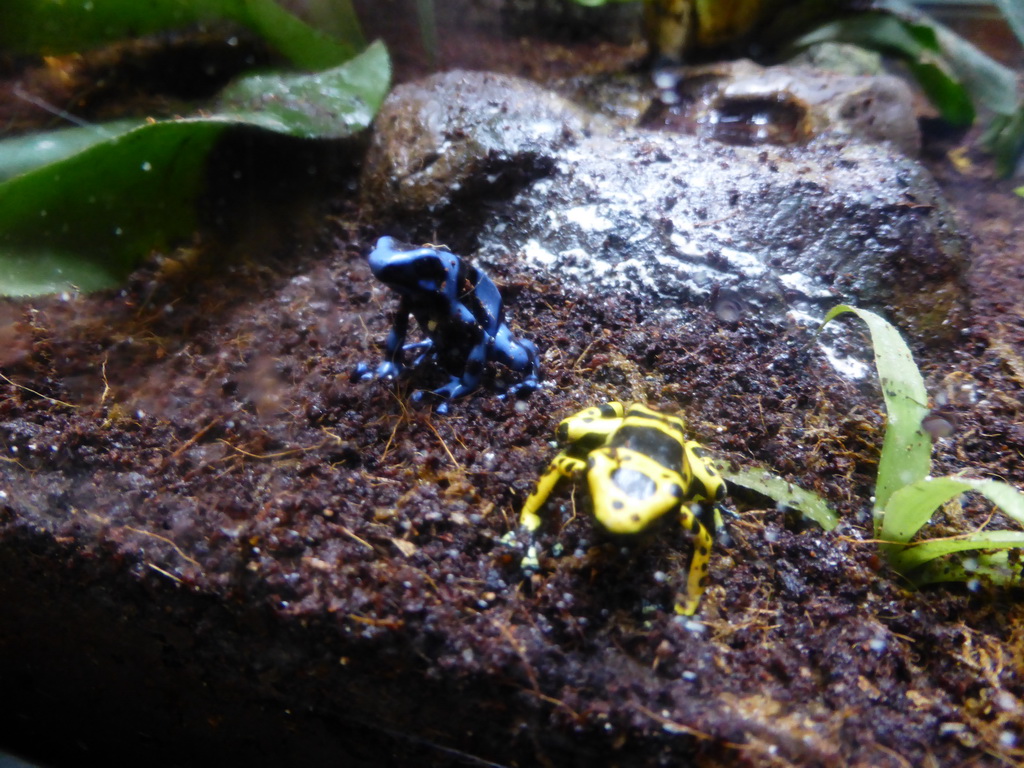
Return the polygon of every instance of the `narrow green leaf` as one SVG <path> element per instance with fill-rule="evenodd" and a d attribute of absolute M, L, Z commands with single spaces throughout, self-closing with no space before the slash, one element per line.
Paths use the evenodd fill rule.
<path fill-rule="evenodd" d="M 254 125 L 290 135 L 334 139 L 349 136 L 368 125 L 387 90 L 390 72 L 386 49 L 378 43 L 347 64 L 315 75 L 249 78 L 230 91 L 221 112 L 211 116 L 147 124 L 90 144 L 77 153 L 55 153 L 63 159 L 17 175 L 0 184 L 0 295 L 30 295 L 74 289 L 91 290 L 115 286 L 155 248 L 164 248 L 194 231 L 197 221 L 196 204 L 202 190 L 207 155 L 215 142 L 233 125 Z M 260 101 L 257 84 L 271 96 Z M 0 143 L 0 156 L 4 156 L 6 143 Z M 28 139 L 17 140 L 22 148 Z"/>
<path fill-rule="evenodd" d="M 248 27 L 265 38 L 297 66 L 314 69 L 337 65 L 353 55 L 364 43 L 357 29 L 351 30 L 352 38 L 334 39 L 310 27 L 271 0 L 80 0 L 4 0 L 0 5 L 0 48 L 12 53 L 33 53 L 56 54 L 75 52 L 122 38 L 138 36 L 218 20 L 231 20 Z M 342 13 L 352 14 L 350 0 L 339 0 Z"/>
<path fill-rule="evenodd" d="M 907 542 L 924 526 L 939 507 L 954 498 L 967 491 L 975 491 L 982 494 L 1017 522 L 1024 524 L 1024 496 L 1012 486 L 1000 481 L 952 477 L 926 478 L 901 488 L 893 493 L 885 506 L 883 523 L 879 536 L 886 541 Z"/>
<path fill-rule="evenodd" d="M 604 5 L 631 2 L 635 2 L 638 0 L 573 0 L 579 5 L 587 7 L 599 7 Z"/>
<path fill-rule="evenodd" d="M 439 41 L 435 3 L 434 0 L 417 0 L 416 5 L 421 39 L 424 49 L 427 53 L 432 66 L 437 65 L 439 54 Z"/>
<path fill-rule="evenodd" d="M 1024 153 L 1024 105 L 1011 115 L 999 115 L 995 117 L 981 137 L 980 141 L 994 156 L 998 173 L 1004 177 L 1012 175 L 1015 171 L 1021 157 Z"/>
<path fill-rule="evenodd" d="M 339 40 L 330 37 L 317 30 L 313 29 L 272 0 L 243 0 L 241 12 L 231 18 L 248 27 L 268 41 L 272 47 L 285 56 L 296 66 L 309 70 L 317 70 L 335 66 L 349 59 L 363 47 L 364 42 L 358 28 L 351 32 L 359 35 L 351 39 Z"/>
<path fill-rule="evenodd" d="M 803 516 L 817 523 L 826 531 L 832 530 L 838 523 L 838 518 L 834 511 L 823 498 L 812 492 L 801 488 L 761 468 L 742 468 L 738 470 L 731 470 L 727 462 L 716 461 L 715 465 L 730 484 L 746 488 L 800 512 Z"/>
<path fill-rule="evenodd" d="M 947 540 L 926 541 L 909 547 L 892 558 L 891 562 L 894 568 L 904 573 L 908 573 L 934 559 L 953 553 L 974 550 L 986 550 L 1024 548 L 1024 531 L 993 531 L 975 534 L 967 537 Z"/>
<path fill-rule="evenodd" d="M 973 101 L 1001 115 L 1011 114 L 1017 107 L 1018 101 L 1016 72 L 996 61 L 969 42 L 904 0 L 873 0 L 874 7 L 907 23 L 922 27 L 927 26 L 932 30 L 937 44 L 937 51 L 945 65 L 966 90 Z M 1019 0 L 1006 0 L 1020 8 Z"/>
<path fill-rule="evenodd" d="M 797 49 L 821 42 L 841 42 L 853 44 L 903 59 L 929 98 L 947 120 L 957 125 L 966 125 L 973 121 L 975 112 L 969 91 L 956 75 L 957 71 L 947 59 L 941 31 L 938 27 L 929 23 L 918 23 L 886 13 L 862 13 L 828 23 L 801 37 L 793 44 Z M 964 64 L 962 74 L 974 74 L 975 68 Z"/>
<path fill-rule="evenodd" d="M 905 63 L 931 103 L 937 107 L 943 119 L 954 125 L 961 126 L 971 125 L 976 117 L 975 108 L 967 88 L 951 76 L 937 63 L 930 61 L 907 60 Z"/>
<path fill-rule="evenodd" d="M 966 40 L 943 26 L 935 24 L 942 59 L 975 102 L 1000 115 L 1010 115 L 1017 109 L 1019 102 L 1016 72 L 993 59 Z"/>
<path fill-rule="evenodd" d="M 1016 585 L 1022 582 L 1022 561 L 1017 552 L 1004 551 L 989 553 L 980 553 L 969 558 L 959 559 L 954 558 L 936 559 L 927 562 L 913 573 L 913 581 L 919 585 L 943 582 L 959 582 L 970 583 L 975 580 L 984 579 L 996 585 Z"/>
<path fill-rule="evenodd" d="M 1020 42 L 1024 45 L 1024 5 L 1018 0 L 994 0 L 996 5 L 1002 12 L 1014 33 Z"/>
<path fill-rule="evenodd" d="M 887 413 L 887 423 L 880 460 L 875 492 L 874 516 L 876 536 L 880 532 L 882 511 L 888 508 L 889 496 L 904 486 L 917 482 L 928 475 L 930 468 L 931 439 L 921 428 L 921 423 L 927 412 L 927 394 L 922 377 L 906 344 L 895 327 L 875 313 L 848 305 L 838 305 L 825 316 L 822 327 L 840 314 L 853 313 L 867 324 L 873 343 L 875 363 L 879 377 Z"/>

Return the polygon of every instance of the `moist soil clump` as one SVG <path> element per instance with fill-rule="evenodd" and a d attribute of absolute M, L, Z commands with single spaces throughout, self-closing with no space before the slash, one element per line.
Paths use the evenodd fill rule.
<path fill-rule="evenodd" d="M 512 331 L 537 343 L 546 386 L 522 403 L 497 397 L 503 370 L 442 417 L 408 395 L 445 381 L 437 372 L 418 370 L 396 383 L 351 381 L 357 364 L 377 361 L 397 300 L 370 275 L 365 256 L 381 232 L 357 204 L 352 184 L 312 190 L 288 167 L 268 171 L 268 186 L 287 191 L 287 216 L 238 199 L 198 246 L 201 268 L 192 249 L 154 260 L 119 291 L 0 303 L 0 612 L 0 741 L 55 765 L 144 754 L 151 764 L 403 765 L 1004 766 L 1024 759 L 1024 612 L 1017 591 L 972 584 L 914 591 L 888 567 L 870 538 L 870 504 L 884 420 L 877 381 L 840 377 L 805 329 L 691 305 L 670 322 L 653 315 L 641 296 L 594 297 L 507 265 L 490 273 L 502 289 Z M 584 487 L 566 484 L 551 499 L 539 574 L 523 576 L 520 551 L 500 539 L 516 526 L 522 502 L 554 453 L 553 428 L 566 414 L 609 400 L 638 401 L 685 418 L 692 437 L 739 466 L 758 464 L 829 499 L 843 523 L 828 533 L 761 499 L 733 495 L 736 511 L 712 552 L 710 586 L 694 621 L 675 618 L 670 607 L 688 566 L 690 541 L 672 525 L 626 547 L 595 532 Z M 930 162 L 974 244 L 969 320 L 952 344 L 913 345 L 931 393 L 956 413 L 956 430 L 935 446 L 935 474 L 965 470 L 1024 486 L 1022 212 L 1009 183 L 994 180 L 980 156 L 965 176 L 933 142 Z M 964 532 L 986 523 L 991 509 L 969 498 L 938 519 L 943 531 Z M 844 325 L 845 354 L 869 361 L 871 349 L 860 326 Z"/>

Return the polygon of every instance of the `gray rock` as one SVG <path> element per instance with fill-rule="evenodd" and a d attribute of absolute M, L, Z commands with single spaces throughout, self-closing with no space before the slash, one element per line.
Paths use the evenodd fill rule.
<path fill-rule="evenodd" d="M 788 66 L 762 67 L 746 59 L 689 69 L 683 83 L 696 79 L 701 82 L 699 96 L 689 99 L 692 120 L 713 129 L 732 118 L 735 123 L 748 115 L 756 115 L 772 123 L 780 123 L 780 131 L 791 131 L 795 143 L 826 139 L 853 139 L 866 143 L 889 142 L 905 154 L 916 156 L 920 147 L 920 135 L 913 104 L 915 99 L 909 87 L 902 79 L 889 75 L 852 75 Z M 770 128 L 758 121 L 757 130 Z"/>
<path fill-rule="evenodd" d="M 531 82 L 499 74 L 455 71 L 434 76 L 422 82 L 397 86 L 385 102 L 376 119 L 374 139 L 367 156 L 362 183 L 362 196 L 380 215 L 393 218 L 441 212 L 460 201 L 500 197 L 504 191 L 550 173 L 562 150 L 582 138 L 586 116 L 569 102 Z"/>
<path fill-rule="evenodd" d="M 428 239 L 435 231 L 449 241 L 467 242 L 457 228 L 473 221 L 478 263 L 517 262 L 529 271 L 546 274 L 592 294 L 634 293 L 652 310 L 669 315 L 680 306 L 730 295 L 739 305 L 778 320 L 802 314 L 814 316 L 842 300 L 888 309 L 902 326 L 921 333 L 946 335 L 963 299 L 961 283 L 966 266 L 965 246 L 933 181 L 918 163 L 881 145 L 833 141 L 797 147 L 730 146 L 692 136 L 635 129 L 608 133 L 586 132 L 586 118 L 571 104 L 532 84 L 506 77 L 461 72 L 443 75 L 396 89 L 382 112 L 364 182 L 367 200 L 383 216 Z M 481 204 L 501 200 L 500 208 Z"/>
<path fill-rule="evenodd" d="M 903 79 L 882 73 L 872 75 L 843 73 L 800 66 L 765 67 L 743 59 L 660 71 L 656 79 L 665 84 L 661 90 L 652 85 L 647 75 L 637 73 L 598 78 L 577 78 L 565 83 L 564 94 L 624 127 L 639 126 L 692 134 L 727 143 L 798 145 L 823 141 L 888 143 L 908 155 L 917 156 L 921 144 L 912 91 Z"/>

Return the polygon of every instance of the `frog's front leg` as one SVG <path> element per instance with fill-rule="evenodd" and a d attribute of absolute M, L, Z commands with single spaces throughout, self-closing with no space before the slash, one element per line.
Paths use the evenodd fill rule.
<path fill-rule="evenodd" d="M 402 348 L 402 352 L 414 352 L 418 353 L 408 367 L 415 368 L 419 366 L 433 350 L 434 344 L 433 339 L 426 339 L 422 341 L 406 344 Z"/>
<path fill-rule="evenodd" d="M 392 328 L 385 342 L 385 359 L 377 366 L 376 374 L 377 378 L 396 378 L 404 368 L 403 357 L 405 340 L 408 330 L 409 318 L 412 307 L 409 299 L 403 297 L 396 312 Z"/>
<path fill-rule="evenodd" d="M 572 478 L 580 475 L 587 469 L 586 461 L 563 451 L 554 458 L 546 471 L 539 479 L 534 490 L 526 499 L 520 517 L 520 529 L 528 534 L 528 545 L 526 554 L 522 560 L 521 567 L 524 571 L 539 571 L 539 558 L 534 537 L 542 522 L 539 512 L 558 483 L 563 477 Z"/>
<path fill-rule="evenodd" d="M 693 553 L 687 580 L 686 592 L 681 600 L 677 598 L 675 612 L 680 615 L 690 616 L 696 613 L 702 596 L 707 584 L 708 568 L 713 539 L 703 515 L 698 519 L 689 508 L 683 507 L 680 511 L 680 519 L 683 528 L 693 533 Z M 714 518 L 712 512 L 711 522 L 713 531 Z"/>

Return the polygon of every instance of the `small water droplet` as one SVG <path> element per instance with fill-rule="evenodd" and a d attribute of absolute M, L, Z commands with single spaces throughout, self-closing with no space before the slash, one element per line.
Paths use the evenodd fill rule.
<path fill-rule="evenodd" d="M 932 411 L 923 418 L 921 424 L 922 430 L 934 439 L 938 439 L 948 437 L 953 434 L 957 426 L 955 416 L 947 411 Z"/>
<path fill-rule="evenodd" d="M 743 313 L 744 308 L 742 302 L 734 296 L 720 296 L 714 303 L 713 310 L 718 318 L 723 322 L 728 323 L 733 323 L 739 320 Z"/>

